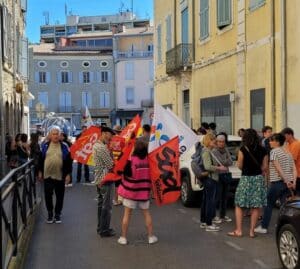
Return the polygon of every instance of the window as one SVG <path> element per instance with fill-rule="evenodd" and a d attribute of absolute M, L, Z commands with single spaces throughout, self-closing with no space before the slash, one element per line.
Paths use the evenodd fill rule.
<path fill-rule="evenodd" d="M 69 72 L 63 71 L 61 73 L 61 83 L 69 83 Z"/>
<path fill-rule="evenodd" d="M 158 25 L 157 28 L 157 64 L 161 64 L 162 62 L 162 55 L 161 40 L 162 42 L 161 37 L 161 25 Z"/>
<path fill-rule="evenodd" d="M 134 88 L 130 87 L 127 87 L 126 90 L 126 104 L 134 104 Z"/>
<path fill-rule="evenodd" d="M 206 39 L 209 35 L 209 1 L 207 0 L 200 0 L 200 40 L 202 40 Z"/>
<path fill-rule="evenodd" d="M 82 107 L 86 107 L 86 105 L 89 109 L 92 105 L 92 97 L 90 92 L 82 92 Z"/>
<path fill-rule="evenodd" d="M 107 67 L 108 66 L 108 62 L 106 61 L 101 61 L 100 64 L 101 67 Z"/>
<path fill-rule="evenodd" d="M 100 92 L 100 108 L 110 108 L 110 93 L 108 92 Z"/>
<path fill-rule="evenodd" d="M 47 82 L 46 77 L 46 72 L 39 72 L 39 83 L 46 83 Z"/>
<path fill-rule="evenodd" d="M 150 88 L 150 98 L 153 102 L 154 100 L 154 88 L 152 88 L 154 87 Z"/>
<path fill-rule="evenodd" d="M 83 63 L 82 61 L 82 66 L 86 68 L 90 66 L 90 62 L 88 61 L 84 61 Z"/>
<path fill-rule="evenodd" d="M 171 19 L 171 15 L 168 15 L 166 19 L 166 47 L 167 51 L 171 49 L 172 47 L 172 36 L 171 32 L 172 30 Z"/>
<path fill-rule="evenodd" d="M 264 0 L 250 0 L 249 5 L 249 10 L 252 11 L 264 5 L 266 1 Z"/>
<path fill-rule="evenodd" d="M 101 83 L 107 83 L 108 81 L 108 72 L 106 71 L 101 71 Z"/>
<path fill-rule="evenodd" d="M 38 63 L 38 67 L 42 67 L 42 68 L 47 66 L 47 63 L 44 61 L 39 61 Z"/>
<path fill-rule="evenodd" d="M 64 68 L 68 67 L 69 65 L 70 64 L 66 61 L 62 61 L 60 64 L 61 67 Z"/>
<path fill-rule="evenodd" d="M 221 29 L 231 24 L 231 1 L 233 0 L 218 0 L 217 3 L 217 26 L 220 30 Z"/>
<path fill-rule="evenodd" d="M 230 134 L 232 132 L 231 127 L 231 109 L 230 96 L 228 95 L 223 95 L 225 96 L 220 96 L 214 97 L 204 98 L 200 100 L 200 108 L 201 122 L 215 122 L 217 126 L 217 130 L 218 132 L 223 131 Z"/>
<path fill-rule="evenodd" d="M 154 77 L 154 68 L 153 61 L 149 61 L 149 80 L 153 81 Z"/>
<path fill-rule="evenodd" d="M 182 11 L 181 16 L 181 35 L 182 43 L 185 44 L 189 43 L 189 39 L 188 34 L 189 30 L 188 19 L 188 8 L 186 8 Z"/>
<path fill-rule="evenodd" d="M 251 116 L 251 128 L 256 129 L 254 130 L 260 131 L 265 124 L 264 122 L 265 120 L 265 89 L 256 89 L 258 90 L 253 90 L 250 92 L 251 112 L 250 110 Z"/>
<path fill-rule="evenodd" d="M 83 83 L 90 83 L 90 72 L 83 72 Z"/>
<path fill-rule="evenodd" d="M 125 67 L 125 79 L 128 80 L 133 80 L 134 78 L 134 63 L 132 62 L 126 62 Z"/>
<path fill-rule="evenodd" d="M 38 102 L 43 104 L 46 109 L 48 106 L 48 92 L 39 92 L 38 95 Z"/>
<path fill-rule="evenodd" d="M 59 101 L 59 107 L 60 105 L 59 110 L 61 112 L 71 112 L 71 93 L 69 92 L 60 92 Z"/>

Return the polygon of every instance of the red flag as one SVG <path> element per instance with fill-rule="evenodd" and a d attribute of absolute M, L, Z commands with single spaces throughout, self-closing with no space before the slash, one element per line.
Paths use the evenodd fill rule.
<path fill-rule="evenodd" d="M 157 148 L 149 154 L 149 161 L 151 178 L 152 182 L 152 186 L 157 205 L 162 205 L 172 203 L 178 200 L 180 196 L 180 192 L 181 186 L 180 182 L 179 161 L 179 142 L 178 135 L 161 146 Z"/>
<path fill-rule="evenodd" d="M 85 130 L 81 135 L 70 148 L 72 159 L 77 160 L 78 162 L 83 164 L 94 165 L 93 159 L 92 156 L 93 146 L 98 139 L 101 135 L 101 132 L 99 128 L 92 126 Z"/>
<path fill-rule="evenodd" d="M 124 137 L 126 142 L 128 142 L 134 133 L 135 137 L 136 136 L 139 128 L 141 124 L 141 119 L 139 115 L 137 114 L 131 121 L 122 131 L 120 135 L 122 137 Z"/>

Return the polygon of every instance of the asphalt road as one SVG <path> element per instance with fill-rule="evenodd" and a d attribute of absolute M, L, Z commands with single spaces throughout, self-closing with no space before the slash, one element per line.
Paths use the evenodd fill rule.
<path fill-rule="evenodd" d="M 43 204 L 34 230 L 25 265 L 25 269 L 80 269 L 85 268 L 94 269 L 108 269 L 112 268 L 133 269 L 137 268 L 174 269 L 188 268 L 219 269 L 227 268 L 234 269 L 277 269 L 281 268 L 275 244 L 274 229 L 274 220 L 269 235 L 260 235 L 253 239 L 248 237 L 249 218 L 245 218 L 244 227 L 245 236 L 241 238 L 233 238 L 225 235 L 235 227 L 233 223 L 222 224 L 222 231 L 217 233 L 207 232 L 199 228 L 199 208 L 184 208 L 179 202 L 171 205 L 158 208 L 152 203 L 151 208 L 154 224 L 154 230 L 159 239 L 158 244 L 148 245 L 146 233 L 141 212 L 135 211 L 130 224 L 128 237 L 129 245 L 123 246 L 117 243 L 118 236 L 111 238 L 100 238 L 96 232 L 96 187 L 83 184 L 76 184 L 71 188 L 67 188 L 62 219 L 62 224 L 45 224 L 46 212 L 44 203 Z M 123 210 L 122 206 L 113 207 L 112 227 L 120 234 L 120 226 Z M 228 215 L 233 216 L 232 208 Z"/>

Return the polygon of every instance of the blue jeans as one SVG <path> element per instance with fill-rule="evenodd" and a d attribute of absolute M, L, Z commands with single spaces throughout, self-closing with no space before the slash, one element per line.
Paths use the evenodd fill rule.
<path fill-rule="evenodd" d="M 202 183 L 204 187 L 203 194 L 203 198 L 201 207 L 200 220 L 202 223 L 206 223 L 208 226 L 212 225 L 212 219 L 214 218 L 216 207 L 216 196 L 217 182 L 211 178 L 207 178 L 202 181 Z"/>
<path fill-rule="evenodd" d="M 273 207 L 275 206 L 277 199 L 280 199 L 282 204 L 284 203 L 289 191 L 286 184 L 282 181 L 279 181 L 275 182 L 271 182 L 267 193 L 267 205 L 264 209 L 263 218 L 261 223 L 262 227 L 263 228 L 267 229 L 271 220 Z"/>
<path fill-rule="evenodd" d="M 101 188 L 97 187 L 98 197 L 98 219 L 97 232 L 100 234 L 104 232 L 107 232 L 110 228 L 112 205 L 113 191 L 114 183 L 109 182 L 100 187 Z"/>

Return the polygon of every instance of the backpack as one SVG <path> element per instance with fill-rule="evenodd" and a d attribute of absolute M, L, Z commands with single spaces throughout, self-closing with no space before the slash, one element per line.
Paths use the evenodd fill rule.
<path fill-rule="evenodd" d="M 195 145 L 195 149 L 196 149 L 195 153 L 191 156 L 192 159 L 191 164 L 191 168 L 195 176 L 198 180 L 202 180 L 206 178 L 208 176 L 208 172 L 206 171 L 205 171 L 203 163 L 202 154 L 203 147 L 200 142 L 197 142 Z"/>

